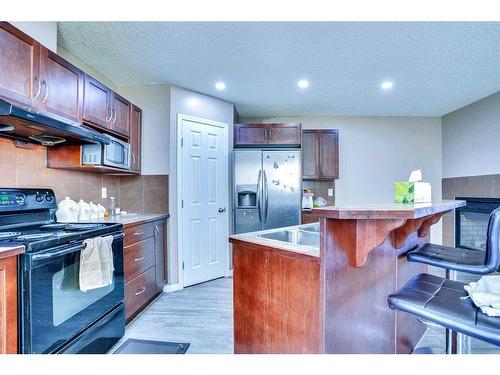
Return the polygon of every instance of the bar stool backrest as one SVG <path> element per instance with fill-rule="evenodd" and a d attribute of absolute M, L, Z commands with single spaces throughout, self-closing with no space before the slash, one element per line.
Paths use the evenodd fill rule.
<path fill-rule="evenodd" d="M 500 263 L 500 206 L 490 214 L 487 232 L 487 238 L 485 260 L 485 265 L 491 268 L 492 272 L 499 271 Z"/>

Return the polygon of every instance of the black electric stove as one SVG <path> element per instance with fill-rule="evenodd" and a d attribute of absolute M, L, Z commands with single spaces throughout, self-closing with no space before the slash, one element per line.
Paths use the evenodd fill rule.
<path fill-rule="evenodd" d="M 106 353 L 124 334 L 125 321 L 123 301 L 124 296 L 123 257 L 123 228 L 121 224 L 111 223 L 57 223 L 55 219 L 57 201 L 53 191 L 49 189 L 10 189 L 0 188 L 0 246 L 25 245 L 26 252 L 20 256 L 19 279 L 19 322 L 19 352 L 24 353 Z M 113 236 L 112 246 L 114 271 L 112 285 L 84 292 L 79 289 L 79 273 L 80 253 L 85 247 L 83 240 L 100 236 Z"/>

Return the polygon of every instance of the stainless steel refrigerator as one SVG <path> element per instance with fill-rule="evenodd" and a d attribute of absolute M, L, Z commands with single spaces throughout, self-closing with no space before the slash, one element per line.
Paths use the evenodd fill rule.
<path fill-rule="evenodd" d="M 235 150 L 233 154 L 234 198 L 234 233 L 242 233 L 288 226 L 299 224 L 301 211 L 301 168 L 300 151 L 296 149 L 290 150 L 265 150 L 248 149 L 244 150 Z"/>

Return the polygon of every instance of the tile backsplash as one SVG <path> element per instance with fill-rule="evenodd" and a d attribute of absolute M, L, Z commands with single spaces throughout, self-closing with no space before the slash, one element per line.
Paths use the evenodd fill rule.
<path fill-rule="evenodd" d="M 168 175 L 114 176 L 66 170 L 46 168 L 46 149 L 41 146 L 36 146 L 32 149 L 17 148 L 11 140 L 0 139 L 0 187 L 29 187 L 52 188 L 58 200 L 68 196 L 75 200 L 82 199 L 102 204 L 107 208 L 110 203 L 109 196 L 115 196 L 117 205 L 128 212 L 147 213 L 161 213 L 168 212 Z M 107 187 L 107 199 L 101 199 L 101 187 Z"/>
<path fill-rule="evenodd" d="M 335 196 L 328 197 L 328 189 L 333 189 L 334 195 L 335 195 L 335 184 L 333 180 L 302 180 L 302 188 L 311 188 L 314 194 L 314 198 L 322 197 L 327 201 L 327 205 L 335 205 Z"/>

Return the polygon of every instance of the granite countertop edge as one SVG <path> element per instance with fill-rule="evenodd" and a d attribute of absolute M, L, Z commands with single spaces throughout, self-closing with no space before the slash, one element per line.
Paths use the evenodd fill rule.
<path fill-rule="evenodd" d="M 328 206 L 320 208 L 314 208 L 311 212 L 313 216 L 328 218 L 343 219 L 415 219 L 426 216 L 451 210 L 463 206 L 467 203 L 462 200 L 441 200 L 428 203 L 410 204 L 400 204 L 396 203 L 380 204 L 369 204 Z"/>
<path fill-rule="evenodd" d="M 16 246 L 0 246 L 0 260 L 14 256 L 16 256 L 25 252 L 25 248 L 24 245 L 20 245 Z"/>
<path fill-rule="evenodd" d="M 84 220 L 78 221 L 81 223 L 121 223 L 125 227 L 133 226 L 158 220 L 167 219 L 170 217 L 170 213 L 146 213 L 144 214 L 140 214 L 134 215 L 128 214 L 124 216 L 119 215 L 115 215 L 104 218 L 96 219 Z"/>

